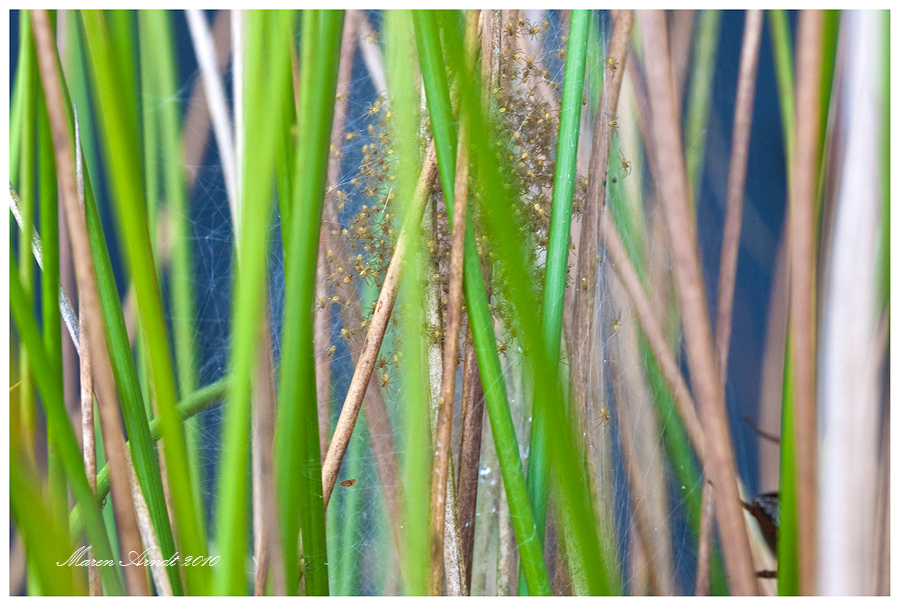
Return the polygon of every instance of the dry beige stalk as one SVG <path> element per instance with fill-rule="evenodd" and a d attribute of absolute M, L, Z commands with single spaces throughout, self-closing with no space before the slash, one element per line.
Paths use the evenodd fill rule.
<path fill-rule="evenodd" d="M 794 432 L 797 487 L 799 574 L 800 595 L 814 595 L 816 586 L 817 535 L 817 469 L 816 356 L 816 197 L 818 178 L 817 161 L 819 132 L 822 29 L 823 13 L 819 11 L 805 11 L 800 14 L 797 37 L 796 82 L 796 147 L 790 182 L 791 320 L 794 387 Z"/>
<path fill-rule="evenodd" d="M 458 146 L 454 200 L 448 310 L 448 324 L 445 332 L 442 373 L 436 434 L 434 470 L 432 488 L 432 541 L 431 545 L 432 567 L 431 589 L 433 595 L 440 595 L 442 571 L 444 513 L 449 471 L 452 428 L 452 417 L 459 346 L 458 339 L 463 299 L 462 289 L 464 245 L 466 232 L 468 169 L 467 135 L 465 129 L 461 127 Z"/>
<path fill-rule="evenodd" d="M 727 191 L 727 201 L 718 284 L 716 329 L 715 333 L 720 377 L 724 382 L 727 375 L 727 366 L 732 325 L 733 304 L 742 218 L 743 200 L 751 131 L 754 95 L 763 21 L 762 10 L 749 10 L 746 14 L 735 110 L 731 158 Z"/>
<path fill-rule="evenodd" d="M 368 385 L 372 375 L 398 290 L 402 261 L 410 232 L 405 226 L 400 235 L 386 275 L 352 380 L 323 465 L 323 494 L 326 508 L 330 498 Z M 408 227 L 415 229 L 430 193 L 437 173 L 434 146 L 431 142 L 417 185 L 412 203 L 413 209 L 411 216 L 414 220 Z"/>

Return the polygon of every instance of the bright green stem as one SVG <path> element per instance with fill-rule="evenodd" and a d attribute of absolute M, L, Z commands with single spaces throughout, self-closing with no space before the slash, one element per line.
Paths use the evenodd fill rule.
<path fill-rule="evenodd" d="M 557 153 L 552 194 L 552 202 L 543 297 L 543 325 L 548 358 L 553 363 L 558 363 L 560 356 L 564 303 L 568 266 L 572 212 L 587 44 L 587 37 L 592 12 L 587 10 L 575 10 L 571 13 L 562 96 Z M 549 492 L 550 463 L 547 451 L 546 430 L 550 411 L 547 406 L 535 406 L 533 411 L 530 438 L 528 474 L 528 488 L 534 512 L 537 537 L 541 546 L 544 542 L 547 504 Z"/>
<path fill-rule="evenodd" d="M 50 435 L 68 476 L 76 500 L 86 514 L 85 524 L 88 537 L 98 560 L 113 559 L 111 544 L 102 520 L 96 498 L 88 483 L 83 464 L 83 459 L 65 408 L 61 383 L 53 380 L 54 376 L 62 373 L 58 372 L 34 372 L 33 376 L 44 406 Z M 46 356 L 36 322 L 32 315 L 29 299 L 22 288 L 18 268 L 11 256 L 10 261 L 10 308 L 22 341 L 37 368 L 54 369 Z M 122 595 L 124 591 L 120 566 L 101 566 L 100 570 L 107 592 L 114 595 Z"/>
<path fill-rule="evenodd" d="M 327 595 L 329 591 L 320 445 L 319 441 L 313 330 L 313 315 L 319 240 L 344 15 L 342 11 L 304 11 L 302 20 L 300 106 L 293 206 L 291 210 L 290 249 L 285 270 L 285 308 L 292 313 L 285 316 L 282 341 L 279 400 L 275 440 L 276 474 L 288 594 L 294 594 L 298 588 L 298 535 L 302 539 L 306 595 Z"/>
<path fill-rule="evenodd" d="M 129 64 L 128 57 L 116 57 L 102 13 L 89 11 L 82 14 L 92 67 L 91 74 L 99 111 L 104 117 L 101 128 L 118 223 L 124 240 L 130 274 L 135 286 L 141 323 L 151 362 L 152 379 L 166 445 L 164 449 L 171 499 L 183 553 L 202 558 L 206 553 L 206 543 L 200 531 L 199 520 L 184 443 L 176 408 L 177 399 L 159 286 L 156 277 L 142 184 L 140 160 L 133 141 L 138 140 L 137 117 L 127 109 L 136 107 L 130 95 L 121 93 L 121 64 Z M 192 593 L 205 594 L 209 586 L 209 568 L 185 567 L 186 584 Z"/>
<path fill-rule="evenodd" d="M 700 15 L 693 66 L 690 97 L 688 102 L 685 145 L 687 155 L 688 173 L 692 196 L 696 198 L 700 184 L 705 154 L 707 127 L 712 96 L 712 87 L 716 64 L 716 53 L 719 40 L 721 15 L 719 10 L 705 10 Z"/>
<path fill-rule="evenodd" d="M 777 561 L 778 594 L 784 596 L 799 596 L 799 544 L 796 475 L 796 467 L 793 454 L 795 450 L 794 435 L 794 398 L 792 338 L 789 325 L 785 346 L 783 385 L 781 438 L 780 483 L 779 497 L 780 523 L 778 532 Z"/>
<path fill-rule="evenodd" d="M 588 28 L 592 11 L 575 9 L 571 14 L 560 115 L 558 143 L 552 194 L 552 202 L 544 288 L 543 312 L 544 328 L 549 358 L 559 358 L 563 318 L 563 307 L 569 256 L 570 234 L 582 100 Z M 543 534 L 542 525 L 538 519 L 538 533 Z M 541 513 L 536 510 L 536 517 L 540 519 Z"/>
<path fill-rule="evenodd" d="M 20 55 L 19 68 L 23 75 L 21 115 L 20 160 L 18 180 L 24 236 L 19 239 L 18 260 L 22 279 L 21 284 L 26 297 L 31 300 L 34 294 L 34 262 L 32 258 L 30 235 L 33 229 L 36 210 L 35 172 L 36 114 L 35 110 L 38 105 L 38 70 L 30 18 L 25 17 L 20 20 Z M 29 452 L 34 452 L 36 406 L 31 371 L 32 363 L 25 347 L 21 345 L 19 354 L 20 368 L 19 405 L 22 412 L 21 418 Z"/>
<path fill-rule="evenodd" d="M 550 583 L 536 534 L 533 513 L 526 489 L 525 477 L 511 414 L 488 301 L 470 215 L 467 219 L 467 230 L 465 243 L 463 285 L 466 307 L 487 408 L 522 563 L 529 590 L 532 595 L 550 595 Z M 415 11 L 414 15 L 421 66 L 445 199 L 451 224 L 453 215 L 453 184 L 455 176 L 455 154 L 449 151 L 455 148 L 456 136 L 448 91 L 438 83 L 447 79 L 443 64 L 437 16 L 431 11 Z M 455 52 L 462 51 L 460 44 Z"/>
<path fill-rule="evenodd" d="M 172 321 L 179 395 L 184 397 L 196 390 L 196 354 L 194 344 L 196 321 L 194 296 L 193 259 L 191 249 L 191 214 L 186 181 L 183 136 L 180 123 L 180 108 L 177 101 L 178 85 L 178 72 L 174 52 L 175 46 L 171 13 L 160 11 L 140 11 L 139 16 L 140 23 L 156 44 L 152 50 L 158 70 L 154 97 L 161 103 L 158 127 L 163 151 L 162 172 L 165 197 L 170 211 L 168 225 L 171 229 L 171 244 L 170 277 Z M 189 422 L 186 428 L 187 449 L 193 478 L 199 478 L 200 470 L 198 432 L 195 423 Z M 201 491 L 198 483 L 195 498 L 200 506 Z"/>
<path fill-rule="evenodd" d="M 246 562 L 249 542 L 249 477 L 250 450 L 249 446 L 251 388 L 257 365 L 260 333 L 264 324 L 266 302 L 267 236 L 271 218 L 274 162 L 273 142 L 279 129 L 284 126 L 276 119 L 266 119 L 265 100 L 284 94 L 290 85 L 289 46 L 293 13 L 278 14 L 253 11 L 247 13 L 246 79 L 244 87 L 246 94 L 245 130 L 247 146 L 244 158 L 243 182 L 240 194 L 241 223 L 235 225 L 237 249 L 232 322 L 232 339 L 229 374 L 232 388 L 225 406 L 225 423 L 222 435 L 222 455 L 219 462 L 217 494 L 216 541 L 222 560 L 215 573 L 215 593 L 236 595 L 246 593 L 248 586 Z M 270 69 L 264 69 L 265 37 L 268 28 L 268 34 L 283 45 L 280 52 L 269 57 Z"/>

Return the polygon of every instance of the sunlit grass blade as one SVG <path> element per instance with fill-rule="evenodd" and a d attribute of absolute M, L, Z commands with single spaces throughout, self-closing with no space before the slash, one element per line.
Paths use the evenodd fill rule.
<path fill-rule="evenodd" d="M 82 14 L 92 67 L 91 73 L 98 109 L 104 116 L 101 131 L 118 222 L 125 244 L 130 275 L 135 285 L 142 329 L 148 347 L 155 395 L 164 433 L 166 466 L 173 509 L 183 552 L 202 559 L 206 554 L 206 546 L 198 524 L 198 514 L 180 425 L 177 415 L 175 385 L 160 294 L 150 240 L 138 153 L 133 143 L 138 138 L 137 117 L 127 109 L 136 107 L 129 94 L 121 95 L 121 63 L 128 64 L 128 57 L 116 58 L 103 15 L 96 12 L 86 12 Z M 185 567 L 187 585 L 193 593 L 206 593 L 209 581 L 209 569 L 205 567 Z"/>
<path fill-rule="evenodd" d="M 481 271 L 481 264 L 476 245 L 471 220 L 468 216 L 464 265 L 464 292 L 467 312 L 485 395 L 485 401 L 498 454 L 503 479 L 529 590 L 532 595 L 549 595 L 550 584 L 540 547 L 537 540 L 532 508 L 526 492 L 525 477 L 509 406 L 509 401 L 498 352 L 491 314 Z M 437 82 L 447 79 L 440 57 L 446 56 L 459 65 L 462 55 L 462 45 L 442 50 L 436 14 L 428 11 L 416 11 L 414 15 L 420 50 L 420 61 L 438 157 L 438 161 L 449 218 L 453 217 L 453 185 L 455 173 L 455 158 L 451 151 L 455 143 L 439 140 L 446 137 L 454 141 L 456 136 L 448 91 Z M 459 93 L 470 84 L 465 79 L 460 78 Z M 457 27 L 451 18 L 446 28 Z M 442 158 L 440 149 L 445 150 Z"/>
<path fill-rule="evenodd" d="M 37 583 L 43 595 L 59 596 L 84 595 L 86 591 L 83 580 L 76 567 L 60 567 L 56 564 L 68 562 L 76 552 L 72 547 L 65 525 L 60 525 L 60 519 L 52 514 L 52 509 L 44 500 L 44 492 L 38 483 L 39 473 L 27 463 L 27 456 L 20 448 L 14 448 L 11 442 L 10 456 L 11 460 L 23 461 L 27 464 L 15 464 L 10 466 L 10 498 L 11 514 L 18 532 L 20 532 L 29 551 L 29 558 L 32 564 L 29 572 L 35 572 L 38 578 Z"/>
<path fill-rule="evenodd" d="M 251 386 L 255 372 L 260 330 L 263 325 L 266 289 L 268 232 L 271 218 L 274 169 L 273 143 L 279 128 L 284 126 L 277 120 L 266 120 L 262 101 L 284 95 L 290 80 L 288 49 L 293 13 L 277 15 L 253 11 L 247 14 L 246 76 L 253 79 L 245 83 L 245 107 L 246 151 L 241 197 L 240 224 L 236 226 L 237 254 L 233 306 L 233 333 L 230 357 L 231 390 L 227 403 L 217 490 L 220 504 L 216 521 L 216 539 L 222 562 L 216 571 L 215 592 L 222 594 L 241 594 L 247 592 L 248 580 L 246 565 L 249 541 L 249 498 L 234 498 L 235 495 L 249 495 L 249 449 Z M 271 58 L 270 78 L 262 68 L 266 34 L 283 43 L 282 51 Z"/>
<path fill-rule="evenodd" d="M 150 94 L 162 105 L 159 109 L 159 120 L 163 189 L 169 212 L 167 226 L 171 228 L 171 243 L 169 280 L 173 334 L 179 397 L 193 393 L 197 386 L 195 336 L 196 319 L 194 298 L 193 257 L 191 246 L 191 211 L 187 190 L 183 136 L 180 123 L 180 107 L 177 101 L 178 76 L 171 14 L 163 11 L 141 11 L 138 16 L 142 36 L 149 36 L 151 57 L 146 59 L 156 67 L 155 82 Z M 200 471 L 198 429 L 197 423 L 189 422 L 185 427 L 187 450 L 193 477 L 198 478 Z M 202 501 L 198 484 L 195 497 L 199 507 Z M 205 534 L 202 521 L 200 534 Z M 146 113 L 156 108 L 144 108 Z"/>
<path fill-rule="evenodd" d="M 426 350 L 421 328 L 424 324 L 427 299 L 422 282 L 425 270 L 418 216 L 413 196 L 421 155 L 417 142 L 418 117 L 415 60 L 415 40 L 412 13 L 405 11 L 388 12 L 385 30 L 393 43 L 386 49 L 386 65 L 394 118 L 394 133 L 399 161 L 398 166 L 397 187 L 401 220 L 408 234 L 404 255 L 401 259 L 403 270 L 398 307 L 402 306 L 400 333 L 403 344 L 401 367 L 404 398 L 402 413 L 403 427 L 400 444 L 405 453 L 401 461 L 403 496 L 402 522 L 406 541 L 402 554 L 405 585 L 404 592 L 408 595 L 426 595 L 429 591 L 429 512 L 432 457 L 428 417 L 429 401 Z"/>
<path fill-rule="evenodd" d="M 285 309 L 291 310 L 283 324 L 278 415 L 275 438 L 276 478 L 279 500 L 287 591 L 292 594 L 298 590 L 298 529 L 301 533 L 306 595 L 327 595 L 329 590 L 320 446 L 319 442 L 313 328 L 313 314 L 320 229 L 344 15 L 342 11 L 308 11 L 303 13 L 301 37 L 301 75 L 297 157 L 290 230 L 290 249 L 285 270 Z M 275 99 L 282 99 L 287 92 L 282 90 Z M 267 109 L 259 108 L 262 115 L 269 113 Z"/>

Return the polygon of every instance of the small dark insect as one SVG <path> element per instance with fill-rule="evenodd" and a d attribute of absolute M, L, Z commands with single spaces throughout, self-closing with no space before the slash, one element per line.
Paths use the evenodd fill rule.
<path fill-rule="evenodd" d="M 351 479 L 343 481 L 342 481 L 339 486 L 345 487 L 349 487 L 353 486 L 356 481 L 356 479 Z"/>
<path fill-rule="evenodd" d="M 742 502 L 743 507 L 757 520 L 764 537 L 773 554 L 777 554 L 777 546 L 778 532 L 780 524 L 780 517 L 779 494 L 778 492 L 760 494 L 749 504 Z"/>

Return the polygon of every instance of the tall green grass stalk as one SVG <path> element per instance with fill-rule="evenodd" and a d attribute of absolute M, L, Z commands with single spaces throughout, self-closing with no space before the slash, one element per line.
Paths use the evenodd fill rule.
<path fill-rule="evenodd" d="M 35 54 L 34 38 L 30 20 L 26 18 L 20 21 L 20 57 L 19 68 L 23 74 L 21 114 L 20 158 L 18 182 L 24 233 L 31 234 L 34 225 L 36 212 L 36 156 L 35 137 L 37 120 L 35 110 L 38 105 L 38 70 Z M 36 407 L 30 359 L 25 348 L 21 346 L 19 350 L 20 377 L 19 402 L 26 452 L 33 453 L 36 427 Z M 31 301 L 34 291 L 34 263 L 32 259 L 30 238 L 26 236 L 19 240 L 18 260 L 22 279 L 21 284 L 26 297 Z"/>
<path fill-rule="evenodd" d="M 289 84 L 288 32 L 292 24 L 293 13 L 274 16 L 259 12 L 247 14 L 246 97 L 245 126 L 247 130 L 243 188 L 239 203 L 241 222 L 235 226 L 236 254 L 232 323 L 233 331 L 230 355 L 231 390 L 225 407 L 226 421 L 223 432 L 217 491 L 220 508 L 215 522 L 216 543 L 223 560 L 215 572 L 214 592 L 220 594 L 243 594 L 248 590 L 247 561 L 249 538 L 249 498 L 234 498 L 249 493 L 249 449 L 251 389 L 257 363 L 258 343 L 265 315 L 267 236 L 271 218 L 274 169 L 274 152 L 272 143 L 281 125 L 277 120 L 266 120 L 262 101 L 285 94 Z M 286 41 L 281 52 L 270 58 L 272 65 L 271 78 L 266 78 L 263 66 L 267 31 L 271 28 L 270 34 Z"/>
<path fill-rule="evenodd" d="M 181 399 L 193 393 L 197 387 L 196 380 L 194 335 L 196 322 L 191 244 L 191 215 L 186 180 L 183 136 L 180 124 L 180 108 L 177 100 L 178 76 L 174 53 L 175 45 L 171 14 L 163 11 L 140 11 L 138 17 L 142 35 L 155 43 L 146 50 L 152 55 L 142 58 L 154 72 L 151 91 L 144 91 L 145 98 L 155 99 L 160 108 L 145 108 L 145 113 L 158 113 L 158 121 L 164 198 L 168 208 L 166 229 L 171 231 L 171 241 L 169 284 L 171 291 L 171 308 L 178 391 Z M 187 452 L 193 478 L 200 478 L 199 443 L 199 425 L 190 420 L 185 427 Z M 195 498 L 199 509 L 202 502 L 198 483 Z M 205 525 L 200 518 L 201 534 Z"/>
<path fill-rule="evenodd" d="M 527 494 L 524 471 L 521 461 L 502 370 L 496 345 L 496 340 L 471 219 L 467 216 L 467 229 L 464 262 L 464 296 L 493 436 L 497 449 L 500 466 L 529 592 L 533 595 L 550 595 L 550 584 L 540 547 L 537 541 L 532 507 Z M 462 45 L 441 47 L 440 31 L 436 15 L 429 11 L 416 11 L 415 17 L 420 49 L 420 60 L 443 188 L 449 219 L 453 219 L 453 186 L 455 175 L 455 155 L 450 151 L 456 136 L 448 91 L 444 93 L 437 81 L 446 81 L 447 77 L 439 58 L 445 55 L 459 69 L 462 56 Z M 471 83 L 456 71 L 460 84 L 457 90 L 461 96 Z M 459 25 L 449 18 L 444 23 L 444 32 L 450 32 Z M 442 158 L 440 149 L 445 150 Z"/>
<path fill-rule="evenodd" d="M 320 446 L 319 442 L 313 328 L 313 314 L 319 239 L 344 15 L 342 11 L 309 11 L 303 13 L 301 36 L 301 76 L 295 182 L 291 212 L 290 249 L 285 268 L 285 303 L 286 315 L 283 328 L 278 417 L 275 440 L 276 478 L 279 496 L 285 568 L 288 593 L 296 592 L 298 529 L 301 535 L 306 595 L 327 595 L 329 591 Z M 254 131 L 247 130 L 249 155 L 249 138 Z M 244 183 L 252 181 L 247 174 Z"/>
<path fill-rule="evenodd" d="M 570 237 L 580 124 L 588 32 L 593 13 L 586 10 L 574 10 L 571 14 L 567 44 L 556 159 L 552 193 L 552 201 L 542 306 L 544 331 L 548 359 L 551 364 L 559 364 L 565 293 L 568 276 Z M 550 463 L 547 451 L 548 422 L 555 410 L 546 405 L 536 405 L 533 410 L 530 431 L 529 460 L 527 478 L 539 545 L 544 543 L 547 504 L 549 493 Z"/>

